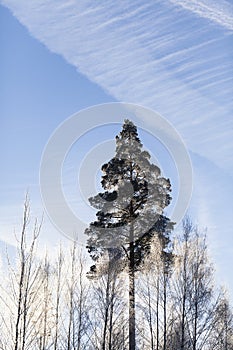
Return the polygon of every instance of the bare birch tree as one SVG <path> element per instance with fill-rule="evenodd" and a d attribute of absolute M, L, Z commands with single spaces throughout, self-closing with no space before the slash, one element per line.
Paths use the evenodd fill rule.
<path fill-rule="evenodd" d="M 125 317 L 127 303 L 125 299 L 123 286 L 125 282 L 126 276 L 121 276 L 119 273 L 120 269 L 120 265 L 108 257 L 107 252 L 98 266 L 98 270 L 93 273 L 88 274 L 90 279 L 92 279 L 93 300 L 95 304 L 94 309 L 95 316 L 92 319 L 93 334 L 95 338 L 95 343 L 96 349 L 105 350 L 120 350 L 125 349 L 128 343 L 127 326 L 127 317 Z"/>

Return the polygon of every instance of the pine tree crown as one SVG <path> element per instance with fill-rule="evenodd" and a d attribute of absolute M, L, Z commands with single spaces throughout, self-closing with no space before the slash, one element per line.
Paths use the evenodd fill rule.
<path fill-rule="evenodd" d="M 167 217 L 163 215 L 163 209 L 169 205 L 171 198 L 170 194 L 171 190 L 171 185 L 169 179 L 162 178 L 160 169 L 154 164 L 150 162 L 150 154 L 144 150 L 138 135 L 137 128 L 132 121 L 125 119 L 121 132 L 116 137 L 116 149 L 115 156 L 101 167 L 103 172 L 101 184 L 105 192 L 97 194 L 89 199 L 91 205 L 98 210 L 96 214 L 97 218 L 89 227 L 85 232 L 88 236 L 87 247 L 89 252 L 94 260 L 98 261 L 102 255 L 106 253 L 106 249 L 110 252 L 114 251 L 116 255 L 121 261 L 127 258 L 127 254 L 131 243 L 134 245 L 135 259 L 135 264 L 139 267 L 145 256 L 150 253 L 150 245 L 152 238 L 156 235 L 162 240 L 164 249 L 169 245 L 169 233 L 172 229 L 173 225 Z"/>

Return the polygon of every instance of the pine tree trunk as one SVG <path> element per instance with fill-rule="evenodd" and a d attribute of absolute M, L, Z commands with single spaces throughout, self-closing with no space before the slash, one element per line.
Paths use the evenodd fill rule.
<path fill-rule="evenodd" d="M 107 331 L 108 315 L 108 306 L 106 306 L 105 312 L 104 323 L 103 338 L 102 346 L 102 350 L 105 350 L 106 348 L 106 339 Z"/>
<path fill-rule="evenodd" d="M 164 270 L 164 288 L 163 295 L 164 293 L 163 299 L 163 303 L 164 321 L 164 326 L 163 343 L 163 349 L 166 350 L 167 344 L 167 281 L 165 273 L 166 273 Z"/>
<path fill-rule="evenodd" d="M 151 348 L 152 350 L 154 349 L 154 345 L 153 328 L 152 315 L 151 298 L 150 281 L 147 280 L 147 284 L 148 300 L 148 305 L 149 321 L 150 336 L 151 340 L 150 338 Z"/>
<path fill-rule="evenodd" d="M 159 276 L 157 278 L 157 292 L 156 309 L 156 350 L 159 350 L 159 297 L 160 291 Z"/>
<path fill-rule="evenodd" d="M 130 251 L 129 272 L 129 350 L 135 350 L 135 345 L 136 347 L 135 340 L 135 279 L 134 252 L 134 242 L 130 241 Z"/>
<path fill-rule="evenodd" d="M 103 335 L 102 350 L 105 350 L 106 348 L 107 329 L 108 324 L 109 312 L 109 301 L 110 295 L 109 297 L 110 291 L 110 267 L 108 270 L 107 281 L 106 290 L 105 303 L 105 307 L 104 324 Z"/>
<path fill-rule="evenodd" d="M 112 344 L 113 326 L 113 321 L 114 305 L 115 289 L 116 277 L 114 273 L 111 289 L 111 293 L 110 306 L 110 312 L 109 329 L 109 346 L 108 350 L 112 350 Z"/>

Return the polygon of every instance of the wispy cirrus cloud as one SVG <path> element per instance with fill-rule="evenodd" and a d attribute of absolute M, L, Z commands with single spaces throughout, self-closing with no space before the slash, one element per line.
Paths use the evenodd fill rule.
<path fill-rule="evenodd" d="M 231 5 L 225 1 L 220 6 L 214 1 L 151 0 L 143 4 L 138 0 L 134 2 L 126 1 L 117 4 L 110 0 L 102 4 L 85 1 L 49 1 L 41 0 L 21 3 L 15 0 L 2 0 L 3 4 L 9 7 L 20 21 L 28 27 L 29 31 L 52 51 L 62 55 L 70 63 L 91 80 L 98 84 L 117 99 L 141 104 L 153 108 L 170 120 L 177 128 L 184 138 L 190 149 L 211 160 L 220 166 L 232 172 L 232 156 L 233 152 L 232 131 L 233 127 L 230 115 L 232 108 L 232 62 L 229 48 L 232 37 L 231 26 L 232 20 Z M 206 18 L 210 19 L 215 25 L 210 26 Z M 219 148 L 215 147 L 218 142 Z"/>
<path fill-rule="evenodd" d="M 189 10 L 195 13 L 201 17 L 208 19 L 218 24 L 231 30 L 233 30 L 233 6 L 228 2 L 221 0 L 221 2 L 217 2 L 212 0 L 168 0 L 173 4 L 181 6 L 185 9 Z"/>

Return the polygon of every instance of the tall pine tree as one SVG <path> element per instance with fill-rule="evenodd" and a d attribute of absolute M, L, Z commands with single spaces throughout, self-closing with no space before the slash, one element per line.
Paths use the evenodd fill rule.
<path fill-rule="evenodd" d="M 105 192 L 99 194 L 89 199 L 91 205 L 97 209 L 97 220 L 91 224 L 85 232 L 88 236 L 87 245 L 88 250 L 95 263 L 91 268 L 90 276 L 98 276 L 98 265 L 103 264 L 102 257 L 108 254 L 109 262 L 114 263 L 118 267 L 119 271 L 127 270 L 129 278 L 129 350 L 134 350 L 136 346 L 135 325 L 135 273 L 143 267 L 144 258 L 150 254 L 150 244 L 153 237 L 157 234 L 164 248 L 165 255 L 170 241 L 169 236 L 174 224 L 163 214 L 164 208 L 169 205 L 171 198 L 170 194 L 171 188 L 170 181 L 161 176 L 160 168 L 150 162 L 150 156 L 148 152 L 142 149 L 142 144 L 138 136 L 137 129 L 135 125 L 129 120 L 125 120 L 122 130 L 116 138 L 116 148 L 115 157 L 101 167 L 103 174 L 101 183 Z"/>

